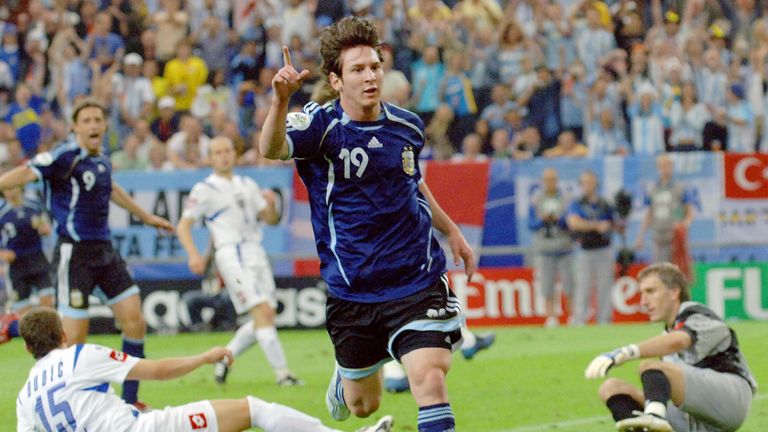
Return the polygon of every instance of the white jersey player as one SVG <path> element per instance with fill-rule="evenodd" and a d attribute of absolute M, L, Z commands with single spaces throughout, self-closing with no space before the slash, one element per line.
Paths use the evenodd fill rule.
<path fill-rule="evenodd" d="M 192 273 L 203 274 L 205 267 L 205 262 L 192 238 L 191 227 L 197 220 L 204 219 L 212 237 L 215 250 L 215 261 L 238 314 L 249 313 L 252 319 L 239 328 L 227 347 L 236 357 L 258 342 L 275 373 L 278 385 L 296 385 L 302 383 L 288 369 L 286 359 L 274 325 L 276 304 L 274 278 L 264 249 L 261 245 L 262 236 L 261 223 L 277 224 L 280 216 L 276 208 L 274 192 L 267 190 L 262 190 L 252 179 L 232 174 L 236 156 L 233 143 L 227 137 L 215 137 L 209 145 L 210 159 L 214 172 L 203 181 L 196 184 L 192 190 L 177 228 L 178 237 L 189 257 L 188 263 Z M 228 366 L 222 362 L 215 366 L 215 377 L 217 382 L 224 383 L 228 372 Z"/>
<path fill-rule="evenodd" d="M 67 339 L 59 316 L 54 309 L 42 308 L 27 313 L 20 322 L 20 332 L 25 341 L 27 349 L 37 360 L 17 398 L 17 431 L 111 431 L 116 432 L 183 431 L 196 432 L 241 431 L 255 426 L 269 432 L 334 432 L 317 419 L 283 405 L 272 403 L 250 396 L 242 399 L 218 400 L 206 400 L 144 413 L 117 397 L 109 383 L 145 379 L 164 380 L 182 376 L 205 364 L 232 360 L 232 353 L 221 346 L 198 355 L 158 360 L 144 360 L 100 345 L 82 344 L 66 347 Z M 386 432 L 391 429 L 392 416 L 385 416 L 375 425 L 360 430 L 364 432 Z"/>

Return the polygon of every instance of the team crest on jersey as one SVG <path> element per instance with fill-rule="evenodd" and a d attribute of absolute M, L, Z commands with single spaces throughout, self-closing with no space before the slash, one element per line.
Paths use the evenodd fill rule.
<path fill-rule="evenodd" d="M 415 158 L 413 150 L 411 146 L 406 146 L 402 153 L 402 161 L 404 172 L 412 177 L 415 173 Z"/>
<path fill-rule="evenodd" d="M 301 131 L 306 130 L 310 126 L 311 120 L 310 116 L 305 113 L 301 112 L 294 112 L 288 114 L 286 118 L 289 125 L 297 130 Z"/>
<path fill-rule="evenodd" d="M 125 362 L 127 358 L 127 356 L 125 353 L 113 350 L 112 350 L 109 355 L 110 358 L 116 361 L 121 362 Z"/>
<path fill-rule="evenodd" d="M 104 165 L 102 164 L 98 164 L 98 172 L 103 173 L 107 170 L 106 169 Z"/>
<path fill-rule="evenodd" d="M 83 306 L 84 302 L 84 298 L 82 292 L 78 290 L 74 290 L 70 292 L 70 305 L 73 307 L 78 308 Z"/>
<path fill-rule="evenodd" d="M 192 430 L 201 430 L 207 428 L 207 419 L 204 413 L 196 413 L 188 416 Z"/>

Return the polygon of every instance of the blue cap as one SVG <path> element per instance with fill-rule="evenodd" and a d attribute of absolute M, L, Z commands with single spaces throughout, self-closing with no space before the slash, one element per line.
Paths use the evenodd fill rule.
<path fill-rule="evenodd" d="M 745 91 L 743 85 L 739 83 L 735 83 L 730 86 L 730 90 L 734 95 L 740 99 L 744 99 L 745 95 Z"/>

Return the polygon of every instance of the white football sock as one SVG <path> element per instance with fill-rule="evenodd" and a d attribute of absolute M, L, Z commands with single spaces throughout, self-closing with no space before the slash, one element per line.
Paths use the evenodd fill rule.
<path fill-rule="evenodd" d="M 662 418 L 666 418 L 666 413 L 667 409 L 665 404 L 657 401 L 647 401 L 644 411 L 645 414 L 652 414 Z"/>
<path fill-rule="evenodd" d="M 324 426 L 319 419 L 313 417 L 289 407 L 275 403 L 270 403 L 252 396 L 247 396 L 251 420 L 251 426 L 260 428 L 267 432 L 335 432 L 335 430 Z"/>
<path fill-rule="evenodd" d="M 476 335 L 467 328 L 466 324 L 461 325 L 461 333 L 463 340 L 461 349 L 469 349 L 473 347 L 476 343 Z"/>
<path fill-rule="evenodd" d="M 275 327 L 263 327 L 255 330 L 255 337 L 264 353 L 267 360 L 272 367 L 278 379 L 281 379 L 290 373 L 287 366 L 287 361 Z"/>
<path fill-rule="evenodd" d="M 250 347 L 256 343 L 256 336 L 254 330 L 254 322 L 251 320 L 239 327 L 234 336 L 228 344 L 227 347 L 233 354 L 236 358 Z"/>
<path fill-rule="evenodd" d="M 405 371 L 401 365 L 395 360 L 392 360 L 384 364 L 383 369 L 383 375 L 385 379 L 401 379 L 406 377 Z"/>

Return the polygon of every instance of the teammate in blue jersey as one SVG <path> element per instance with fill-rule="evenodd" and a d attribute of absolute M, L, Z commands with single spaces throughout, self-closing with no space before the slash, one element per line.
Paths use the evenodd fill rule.
<path fill-rule="evenodd" d="M 289 99 L 310 72 L 294 70 L 287 47 L 283 49 L 285 66 L 272 78 L 273 100 L 259 143 L 262 154 L 271 159 L 295 158 L 298 171 L 309 192 L 313 229 L 323 277 L 328 285 L 327 328 L 334 346 L 337 365 L 326 396 L 326 404 L 333 417 L 341 421 L 351 414 L 364 418 L 378 409 L 382 391 L 380 366 L 392 357 L 404 364 L 419 411 L 418 431 L 452 431 L 456 428 L 445 380 L 451 361 L 451 351 L 460 342 L 461 308 L 447 284 L 445 256 L 432 232 L 435 228 L 446 236 L 457 266 L 462 258 L 470 278 L 476 267 L 473 253 L 458 228 L 440 207 L 421 178 L 417 161 L 424 144 L 423 122 L 413 113 L 380 100 L 383 77 L 379 38 L 375 26 L 367 20 L 350 16 L 325 29 L 321 37 L 322 70 L 339 98 L 322 106 L 310 102 L 302 112 L 288 114 Z"/>
<path fill-rule="evenodd" d="M 31 308 L 30 298 L 33 293 L 37 293 L 40 305 L 52 307 L 54 303 L 54 291 L 49 271 L 50 265 L 42 250 L 41 236 L 50 234 L 50 227 L 44 214 L 41 205 L 37 200 L 25 199 L 22 187 L 3 191 L 4 201 L 0 202 L 0 259 L 9 265 L 6 281 L 9 297 L 12 303 L 11 308 L 12 313 L 0 318 L 0 344 L 18 336 L 18 316 L 22 315 Z"/>
<path fill-rule="evenodd" d="M 99 295 L 110 307 L 123 332 L 123 351 L 136 357 L 144 357 L 145 324 L 141 311 L 139 291 L 128 272 L 125 261 L 112 246 L 108 221 L 110 200 L 129 211 L 145 224 L 172 231 L 174 227 L 165 219 L 147 212 L 137 205 L 124 189 L 112 181 L 110 159 L 101 152 L 103 139 L 107 126 L 104 108 L 93 100 L 86 99 L 74 106 L 72 118 L 74 136 L 67 142 L 61 144 L 52 151 L 39 154 L 26 165 L 17 167 L 0 177 L 0 190 L 14 188 L 36 180 L 42 180 L 48 208 L 55 223 L 59 239 L 54 252 L 53 263 L 56 269 L 58 305 L 71 344 L 84 343 L 89 327 L 88 311 L 90 294 Z M 138 381 L 128 381 L 123 388 L 123 396 L 126 401 L 143 408 L 143 403 L 137 400 Z"/>

